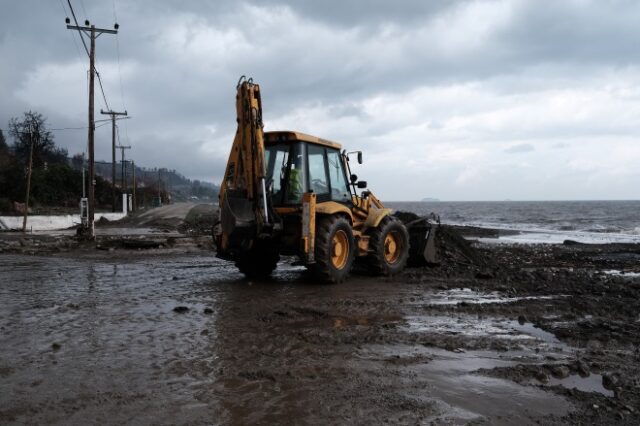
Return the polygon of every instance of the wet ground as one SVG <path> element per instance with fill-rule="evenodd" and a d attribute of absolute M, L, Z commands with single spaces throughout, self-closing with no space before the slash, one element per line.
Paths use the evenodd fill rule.
<path fill-rule="evenodd" d="M 116 244 L 102 250 L 84 246 L 44 251 L 27 242 L 0 256 L 0 424 L 364 424 L 638 424 L 640 403 L 640 278 L 634 273 L 640 254 L 636 246 L 481 246 L 480 251 L 493 262 L 484 269 L 447 265 L 434 269 L 412 268 L 394 279 L 357 274 L 341 285 L 314 285 L 304 270 L 285 258 L 270 281 L 247 281 L 229 264 L 213 258 L 204 239 L 169 241 L 157 248 L 133 251 Z"/>

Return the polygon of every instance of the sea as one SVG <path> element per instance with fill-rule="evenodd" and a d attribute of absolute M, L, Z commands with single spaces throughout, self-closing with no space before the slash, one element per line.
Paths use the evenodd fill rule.
<path fill-rule="evenodd" d="M 465 225 L 519 232 L 498 237 L 501 242 L 540 243 L 561 243 L 566 240 L 572 240 L 584 243 L 640 243 L 640 200 L 636 201 L 526 201 L 452 202 L 436 201 L 414 202 L 388 202 L 384 205 L 398 211 L 408 211 L 421 215 L 426 215 L 432 212 L 439 215 L 441 222 L 446 224 Z"/>

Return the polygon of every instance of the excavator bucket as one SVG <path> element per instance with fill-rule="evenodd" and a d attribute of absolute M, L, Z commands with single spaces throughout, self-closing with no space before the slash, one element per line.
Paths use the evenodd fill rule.
<path fill-rule="evenodd" d="M 413 266 L 436 265 L 440 265 L 440 258 L 437 241 L 437 234 L 439 226 L 439 218 L 433 214 L 427 217 L 422 217 L 405 222 L 410 238 L 410 250 L 408 263 Z"/>

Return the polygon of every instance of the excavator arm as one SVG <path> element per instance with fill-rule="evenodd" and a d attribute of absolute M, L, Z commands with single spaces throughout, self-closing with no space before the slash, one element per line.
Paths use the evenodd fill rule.
<path fill-rule="evenodd" d="M 237 129 L 219 193 L 220 219 L 220 232 L 215 236 L 219 257 L 232 258 L 236 255 L 251 249 L 259 238 L 267 238 L 272 235 L 274 219 L 270 196 L 266 179 L 264 136 L 262 118 L 262 107 L 259 85 L 253 83 L 252 79 L 246 80 L 243 75 L 238 83 L 236 99 Z"/>

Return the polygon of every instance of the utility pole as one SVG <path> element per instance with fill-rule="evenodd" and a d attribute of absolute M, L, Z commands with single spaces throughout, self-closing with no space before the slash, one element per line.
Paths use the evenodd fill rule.
<path fill-rule="evenodd" d="M 118 145 L 115 147 L 121 150 L 121 185 L 124 193 L 125 192 L 126 192 L 127 183 L 126 182 L 126 172 L 125 157 L 124 150 L 129 149 L 131 149 L 131 146 L 128 146 Z"/>
<path fill-rule="evenodd" d="M 112 110 L 104 111 L 101 109 L 101 114 L 106 115 L 110 115 L 112 123 L 112 211 L 116 212 L 117 201 L 116 186 L 116 116 L 128 116 L 127 111 L 121 112 L 116 112 Z"/>
<path fill-rule="evenodd" d="M 132 165 L 132 171 L 133 179 L 132 177 L 133 185 L 133 193 L 132 191 L 133 197 L 132 201 L 133 207 L 133 211 L 137 211 L 136 196 L 136 191 L 137 187 L 136 176 L 135 162 L 133 160 L 131 161 Z"/>
<path fill-rule="evenodd" d="M 66 17 L 67 29 L 78 31 L 84 44 L 84 35 L 90 38 L 90 50 L 88 51 L 90 62 L 90 70 L 88 120 L 89 120 L 88 133 L 89 176 L 88 199 L 88 220 L 87 229 L 84 230 L 88 239 L 95 240 L 94 216 L 95 210 L 95 183 L 94 150 L 94 135 L 95 131 L 94 108 L 94 82 L 96 73 L 95 64 L 95 41 L 97 37 L 105 33 L 110 34 L 117 34 L 118 24 L 114 24 L 114 30 L 97 28 L 86 19 L 84 27 L 76 25 L 70 25 L 70 19 Z"/>
<path fill-rule="evenodd" d="M 121 150 L 121 183 L 122 193 L 125 194 L 127 193 L 126 172 L 125 155 L 124 153 L 125 149 L 131 149 L 131 146 L 128 146 L 119 145 L 115 146 Z M 127 206 L 128 204 L 128 198 L 127 200 Z"/>
<path fill-rule="evenodd" d="M 33 134 L 32 123 L 29 124 L 30 148 L 29 162 L 28 169 L 27 182 L 24 213 L 22 232 L 26 232 L 27 218 L 29 205 L 30 191 L 30 185 L 32 172 L 33 154 Z"/>

